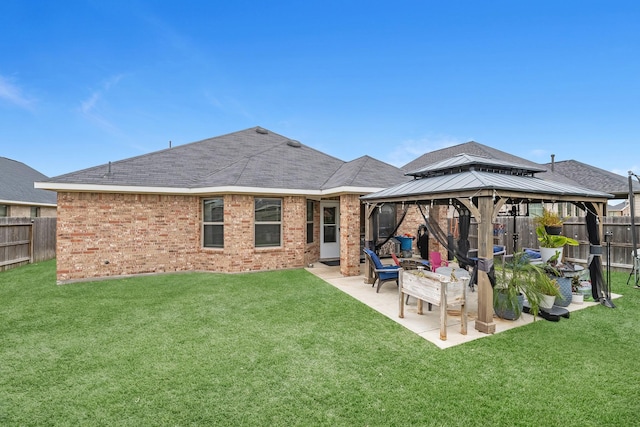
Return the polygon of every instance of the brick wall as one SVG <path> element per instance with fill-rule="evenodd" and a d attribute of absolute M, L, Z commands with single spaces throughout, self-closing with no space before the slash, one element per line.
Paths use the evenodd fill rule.
<path fill-rule="evenodd" d="M 358 195 L 350 194 L 340 196 L 340 256 L 341 260 L 340 269 L 341 274 L 345 276 L 354 276 L 360 274 L 360 232 L 361 226 L 360 221 L 361 203 Z"/>
<path fill-rule="evenodd" d="M 314 224 L 313 229 L 313 242 L 306 245 L 305 254 L 304 265 L 307 266 L 314 263 L 318 261 L 320 257 L 320 201 L 313 201 L 313 210 L 314 208 L 313 217 Z"/>
<path fill-rule="evenodd" d="M 408 208 L 407 214 L 397 233 L 401 235 L 407 233 L 417 237 L 418 227 L 424 223 L 424 219 L 418 207 L 414 205 Z M 423 212 L 427 215 L 432 215 L 444 232 L 448 234 L 448 220 L 447 220 L 449 208 L 446 206 L 434 206 L 432 207 L 423 208 Z M 443 259 L 447 259 L 447 249 L 440 245 L 432 235 L 429 235 L 429 252 L 436 251 L 442 254 Z M 412 249 L 414 254 L 419 255 L 419 251 L 417 248 L 417 239 L 414 239 Z M 400 219 L 404 211 L 401 204 L 398 204 L 398 219 Z"/>
<path fill-rule="evenodd" d="M 314 263 L 315 249 L 306 243 L 306 198 L 297 196 L 283 197 L 282 246 L 275 248 L 254 248 L 254 197 L 249 195 L 224 195 L 224 249 L 202 248 L 201 198 L 196 196 L 95 193 L 58 193 L 57 265 L 58 280 L 63 282 L 73 280 L 146 273 L 185 271 L 215 271 L 234 272 L 303 267 L 307 261 Z"/>

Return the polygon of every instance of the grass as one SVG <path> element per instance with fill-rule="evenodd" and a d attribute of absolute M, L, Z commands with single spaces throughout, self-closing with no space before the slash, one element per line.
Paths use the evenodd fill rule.
<path fill-rule="evenodd" d="M 0 273 L 0 425 L 111 425 L 354 426 L 403 426 L 548 425 L 581 426 L 630 425 L 637 424 L 640 345 L 638 326 L 640 291 L 625 285 L 628 274 L 612 273 L 613 292 L 623 294 L 614 310 L 599 306 L 575 312 L 558 323 L 541 321 L 443 351 L 303 270 L 231 275 L 196 273 L 155 276 L 56 286 L 54 260 Z"/>

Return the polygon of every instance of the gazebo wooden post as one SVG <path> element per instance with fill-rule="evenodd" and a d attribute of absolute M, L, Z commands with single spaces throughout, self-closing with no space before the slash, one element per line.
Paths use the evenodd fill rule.
<path fill-rule="evenodd" d="M 365 204 L 365 248 L 373 249 L 368 245 L 374 244 L 373 239 L 373 214 L 377 206 L 376 204 Z M 374 279 L 372 268 L 368 257 L 365 257 L 365 276 L 364 283 L 369 284 L 373 283 Z"/>
<path fill-rule="evenodd" d="M 493 262 L 493 229 L 492 222 L 494 205 L 492 197 L 483 196 L 478 198 L 478 205 L 480 218 L 475 218 L 478 222 L 478 275 L 477 279 L 478 285 L 478 314 L 475 323 L 475 327 L 478 331 L 489 334 L 495 333 L 496 326 L 493 320 L 493 290 L 485 266 L 491 266 Z"/>

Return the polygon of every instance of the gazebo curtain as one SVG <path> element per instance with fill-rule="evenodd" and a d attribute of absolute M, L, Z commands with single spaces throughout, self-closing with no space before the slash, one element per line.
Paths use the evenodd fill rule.
<path fill-rule="evenodd" d="M 417 205 L 422 215 L 429 233 L 434 236 L 439 243 L 449 251 L 454 253 L 461 267 L 472 266 L 473 268 L 471 275 L 470 285 L 477 283 L 478 265 L 478 259 L 468 257 L 468 253 L 470 245 L 468 238 L 470 229 L 471 217 L 470 211 L 465 206 L 455 206 L 459 214 L 458 220 L 459 232 L 458 242 L 451 247 L 448 237 L 438 224 L 430 216 L 426 216 L 420 204 Z M 495 280 L 493 263 L 493 259 L 489 259 L 484 265 L 492 285 L 495 286 Z"/>
<path fill-rule="evenodd" d="M 603 303 L 607 302 L 603 291 L 604 285 L 602 261 L 602 250 L 600 232 L 598 225 L 598 219 L 595 207 L 593 203 L 585 203 L 587 213 L 586 216 L 587 229 L 590 246 L 590 251 L 588 261 L 588 266 L 590 274 L 592 290 L 592 296 L 595 301 L 599 301 Z"/>

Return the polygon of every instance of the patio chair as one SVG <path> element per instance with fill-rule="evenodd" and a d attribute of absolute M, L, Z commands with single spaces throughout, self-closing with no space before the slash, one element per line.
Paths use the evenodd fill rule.
<path fill-rule="evenodd" d="M 448 261 L 442 259 L 440 252 L 430 252 L 429 263 L 430 261 L 431 268 L 433 272 L 435 272 L 437 268 L 441 267 L 442 266 L 448 266 Z"/>
<path fill-rule="evenodd" d="M 375 267 L 372 270 L 374 274 L 375 278 L 372 284 L 372 288 L 378 281 L 376 292 L 377 294 L 382 284 L 388 281 L 395 281 L 398 287 L 399 266 L 393 265 L 394 266 L 388 265 L 390 266 L 383 265 L 380 259 L 375 252 L 365 248 L 363 250 L 365 254 L 369 259 L 370 263 Z"/>
<path fill-rule="evenodd" d="M 396 255 L 395 253 L 391 253 L 391 256 L 396 266 L 400 267 L 401 265 L 400 261 Z"/>

